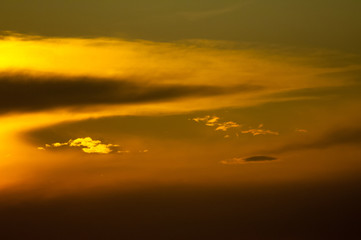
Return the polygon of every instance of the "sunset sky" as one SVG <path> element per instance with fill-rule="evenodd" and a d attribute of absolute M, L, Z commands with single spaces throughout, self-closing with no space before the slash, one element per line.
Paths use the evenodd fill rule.
<path fill-rule="evenodd" d="M 357 239 L 359 224 L 361 193 L 361 1 L 281 0 L 168 1 L 64 0 L 2 0 L 0 4 L 0 239 L 207 239 L 261 239 Z"/>

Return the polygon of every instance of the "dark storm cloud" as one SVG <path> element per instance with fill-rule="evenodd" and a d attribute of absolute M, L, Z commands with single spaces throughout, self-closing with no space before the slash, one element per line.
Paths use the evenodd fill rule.
<path fill-rule="evenodd" d="M 154 84 L 140 82 L 136 79 L 131 79 L 125 80 L 87 77 L 40 76 L 5 74 L 0 75 L 0 113 L 15 112 L 23 112 L 36 111 L 55 108 L 80 106 L 100 104 L 123 104 L 162 101 L 170 100 L 185 97 L 194 97 L 211 96 L 241 92 L 255 91 L 261 89 L 261 87 L 252 85 L 240 85 L 229 87 L 208 86 L 204 85 Z"/>
<path fill-rule="evenodd" d="M 244 161 L 249 162 L 265 161 L 271 161 L 276 160 L 278 159 L 273 157 L 267 156 L 254 156 L 246 158 L 245 157 Z"/>

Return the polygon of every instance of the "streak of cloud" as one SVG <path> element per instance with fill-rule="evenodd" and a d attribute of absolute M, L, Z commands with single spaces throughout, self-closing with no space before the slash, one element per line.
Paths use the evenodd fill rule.
<path fill-rule="evenodd" d="M 13 74 L 2 74 L 0 77 L 0 113 L 13 112 L 28 112 L 56 108 L 102 104 L 126 104 L 168 101 L 180 98 L 185 98 L 213 96 L 244 92 L 250 92 L 260 90 L 259 86 L 248 85 L 228 87 L 220 86 L 198 85 L 164 84 L 148 84 L 141 81 L 83 77 L 50 76 L 41 76 Z"/>
<path fill-rule="evenodd" d="M 224 160 L 220 162 L 221 164 L 228 165 L 236 165 L 250 163 L 259 163 L 273 161 L 277 160 L 277 158 L 269 156 L 250 156 L 252 157 L 242 158 L 233 158 L 228 160 Z"/>

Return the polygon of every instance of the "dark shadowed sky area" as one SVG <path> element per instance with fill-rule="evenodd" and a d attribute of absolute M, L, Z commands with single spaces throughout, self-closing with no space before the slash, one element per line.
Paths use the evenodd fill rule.
<path fill-rule="evenodd" d="M 273 0 L 177 1 L 56 0 L 48 1 L 3 0 L 0 4 L 0 239 L 130 239 L 184 240 L 223 239 L 261 240 L 284 239 L 359 239 L 361 172 L 361 4 L 360 0 L 330 1 Z"/>

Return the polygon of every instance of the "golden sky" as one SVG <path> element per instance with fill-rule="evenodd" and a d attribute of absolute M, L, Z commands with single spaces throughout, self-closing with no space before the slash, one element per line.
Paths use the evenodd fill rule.
<path fill-rule="evenodd" d="M 115 1 L 37 1 L 4 1 L 0 10 L 0 194 L 0 222 L 7 230 L 3 239 L 22 239 L 29 234 L 36 239 L 99 239 L 102 235 L 109 239 L 292 239 L 324 239 L 330 236 L 353 236 L 353 217 L 360 213 L 357 197 L 361 170 L 361 94 L 360 76 L 361 66 L 359 1 L 272 1 L 174 1 L 135 2 Z M 25 230 L 12 235 L 16 225 Z M 61 225 L 64 232 L 55 235 L 55 229 Z M 333 232 L 328 228 L 338 225 L 340 231 Z M 47 227 L 43 230 L 38 227 L 43 224 Z"/>

